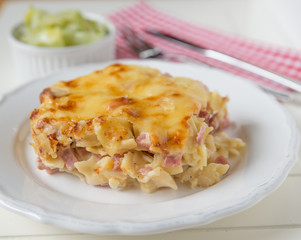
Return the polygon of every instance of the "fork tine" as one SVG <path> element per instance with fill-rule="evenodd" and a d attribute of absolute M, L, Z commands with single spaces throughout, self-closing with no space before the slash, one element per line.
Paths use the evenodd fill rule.
<path fill-rule="evenodd" d="M 128 28 L 123 27 L 123 28 L 120 29 L 121 31 L 122 36 L 124 37 L 127 43 L 136 54 L 138 54 L 140 50 L 139 51 L 138 46 L 135 42 L 135 38 L 134 40 L 133 37 L 131 33 Z"/>
<path fill-rule="evenodd" d="M 137 42 L 137 37 L 136 37 L 134 32 L 133 31 L 133 30 L 128 27 L 123 27 L 122 29 L 122 33 L 125 38 L 131 47 L 136 51 L 141 51 L 141 46 L 140 42 Z"/>
<path fill-rule="evenodd" d="M 135 54 L 141 58 L 145 59 L 146 58 L 150 58 L 159 57 L 163 55 L 163 52 L 159 49 L 156 48 L 149 43 L 145 40 L 131 28 L 127 26 L 124 26 L 120 31 L 123 36 L 127 42 L 127 43 L 135 53 Z"/>
<path fill-rule="evenodd" d="M 145 40 L 133 30 L 129 27 L 127 26 L 123 26 L 125 27 L 121 28 L 121 33 L 124 37 L 131 48 L 138 54 L 142 51 L 153 48 L 153 46 Z"/>

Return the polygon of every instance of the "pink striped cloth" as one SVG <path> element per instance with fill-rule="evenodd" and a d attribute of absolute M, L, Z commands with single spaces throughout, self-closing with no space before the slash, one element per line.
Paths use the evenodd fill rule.
<path fill-rule="evenodd" d="M 265 83 L 272 84 L 276 87 L 278 86 L 266 80 L 237 68 L 203 56 L 200 52 L 170 41 L 145 33 L 144 29 L 148 28 L 158 30 L 178 36 L 182 39 L 186 39 L 195 44 L 219 51 L 272 71 L 301 81 L 301 53 L 290 49 L 281 48 L 268 44 L 247 39 L 223 32 L 219 32 L 206 28 L 194 25 L 174 17 L 161 12 L 144 2 L 139 2 L 131 7 L 121 10 L 110 15 L 109 17 L 114 23 L 118 30 L 125 25 L 130 26 L 138 33 L 155 46 L 167 53 L 187 55 L 197 59 L 204 63 L 230 72 L 249 79 L 257 81 L 265 81 Z M 138 58 L 131 50 L 122 36 L 117 30 L 116 45 L 117 43 L 117 58 Z"/>

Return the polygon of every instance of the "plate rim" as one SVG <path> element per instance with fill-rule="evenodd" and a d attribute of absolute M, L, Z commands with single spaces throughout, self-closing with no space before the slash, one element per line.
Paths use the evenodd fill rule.
<path fill-rule="evenodd" d="M 50 212 L 39 207 L 11 198 L 0 191 L 0 206 L 37 221 L 77 231 L 96 234 L 117 235 L 143 235 L 157 233 L 161 233 L 169 231 L 182 229 L 199 225 L 204 225 L 215 221 L 227 216 L 229 216 L 250 208 L 279 187 L 285 180 L 290 170 L 297 161 L 298 148 L 300 143 L 299 132 L 295 121 L 288 111 L 282 105 L 278 104 L 285 117 L 286 126 L 290 129 L 290 139 L 286 156 L 268 181 L 257 187 L 256 192 L 253 191 L 250 198 L 250 193 L 246 193 L 245 196 L 242 196 L 229 206 L 223 206 L 208 214 L 198 213 L 188 214 L 184 216 L 170 217 L 166 219 L 141 222 L 125 221 L 106 221 L 108 222 L 80 219 L 74 220 L 73 217 L 58 213 Z M 37 81 L 41 81 L 58 76 L 63 72 L 73 70 L 71 69 L 82 67 L 82 68 L 98 64 L 92 63 L 90 64 L 85 64 L 75 67 L 69 68 L 41 78 L 23 84 L 7 94 L 0 100 L 0 106 L 6 99 L 20 91 L 26 85 L 34 84 Z M 128 63 L 133 62 L 165 62 L 160 60 L 148 60 L 118 59 L 112 61 L 104 62 L 100 62 L 101 65 L 122 62 Z M 73 227 L 70 227 L 70 222 L 74 223 Z M 184 63 L 186 65 L 190 65 L 195 66 L 191 64 Z M 217 69 L 211 69 L 211 70 L 221 71 Z M 234 77 L 242 78 L 234 75 Z M 174 63 L 177 64 L 183 64 L 183 63 Z"/>

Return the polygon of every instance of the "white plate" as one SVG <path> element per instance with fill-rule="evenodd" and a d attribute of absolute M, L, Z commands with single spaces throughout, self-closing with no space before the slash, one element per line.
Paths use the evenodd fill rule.
<path fill-rule="evenodd" d="M 69 80 L 102 68 L 109 63 L 92 64 L 70 69 L 25 85 L 5 97 L 0 104 L 0 148 L 1 154 L 0 165 L 0 204 L 5 207 L 35 220 L 82 232 L 98 234 L 146 234 L 163 232 L 205 224 L 238 212 L 253 205 L 273 191 L 283 182 L 296 159 L 297 148 L 299 140 L 295 123 L 289 115 L 275 100 L 268 96 L 248 81 L 221 71 L 200 66 L 158 61 L 147 61 L 129 60 L 122 62 L 146 65 L 157 68 L 174 76 L 185 76 L 200 80 L 207 84 L 211 90 L 216 89 L 222 94 L 230 96 L 229 111 L 230 117 L 236 124 L 238 132 L 246 141 L 248 149 L 247 157 L 239 164 L 219 183 L 207 189 L 190 189 L 182 187 L 177 191 L 165 189 L 160 190 L 152 194 L 146 194 L 136 189 L 114 190 L 89 186 L 81 182 L 78 178 L 65 174 L 48 175 L 43 171 L 36 170 L 35 161 L 36 157 L 28 143 L 30 139 L 29 122 L 29 114 L 39 104 L 38 99 L 39 93 L 46 87 L 59 80 Z"/>

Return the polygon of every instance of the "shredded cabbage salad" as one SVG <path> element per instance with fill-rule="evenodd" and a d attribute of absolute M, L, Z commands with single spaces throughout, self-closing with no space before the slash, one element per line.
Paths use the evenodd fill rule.
<path fill-rule="evenodd" d="M 53 14 L 40 9 L 36 9 L 32 6 L 30 6 L 28 11 L 25 16 L 24 21 L 24 26 L 22 24 L 15 37 L 19 40 L 25 43 L 37 46 L 56 47 L 72 46 L 90 43 L 102 38 L 108 34 L 108 30 L 106 26 L 95 21 L 84 18 L 80 12 L 76 10 L 70 10 Z"/>

